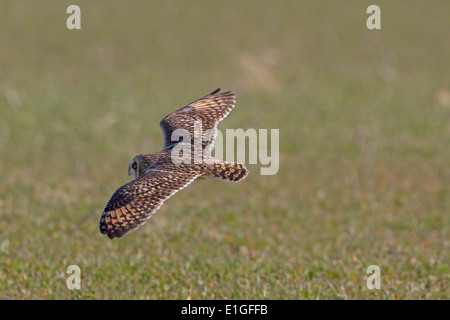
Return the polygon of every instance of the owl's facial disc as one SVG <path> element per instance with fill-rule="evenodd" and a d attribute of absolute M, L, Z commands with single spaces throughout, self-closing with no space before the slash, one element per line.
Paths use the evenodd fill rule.
<path fill-rule="evenodd" d="M 138 170 L 139 164 L 137 159 L 135 158 L 129 163 L 128 174 L 128 175 L 134 179 L 136 179 L 138 176 Z"/>

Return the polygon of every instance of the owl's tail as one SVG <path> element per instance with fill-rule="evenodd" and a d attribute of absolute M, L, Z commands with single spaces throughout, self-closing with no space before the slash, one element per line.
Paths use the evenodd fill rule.
<path fill-rule="evenodd" d="M 206 178 L 210 178 L 222 180 L 228 182 L 238 182 L 246 178 L 249 172 L 245 165 L 239 163 L 220 160 L 215 159 L 208 165 L 208 169 L 203 177 Z"/>

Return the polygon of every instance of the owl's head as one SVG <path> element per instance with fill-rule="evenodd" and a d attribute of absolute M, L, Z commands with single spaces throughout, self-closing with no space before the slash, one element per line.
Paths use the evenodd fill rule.
<path fill-rule="evenodd" d="M 129 164 L 128 171 L 128 175 L 134 179 L 135 179 L 141 176 L 146 173 L 151 164 L 151 162 L 149 158 L 144 155 L 137 155 L 137 156 L 133 158 Z"/>

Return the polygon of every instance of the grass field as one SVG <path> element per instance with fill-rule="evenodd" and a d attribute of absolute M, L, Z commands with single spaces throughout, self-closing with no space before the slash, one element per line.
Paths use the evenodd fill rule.
<path fill-rule="evenodd" d="M 375 1 L 381 8 L 381 30 L 366 29 L 368 1 L 265 1 L 149 1 L 52 1 L 43 3 L 34 1 L 5 1 L 0 4 L 0 228 L 0 299 L 449 299 L 450 189 L 450 1 Z M 260 165 L 249 165 L 250 176 L 238 185 L 210 180 L 197 181 L 171 199 L 140 229 L 114 241 L 99 233 L 98 222 L 104 206 L 116 188 L 129 181 L 127 165 L 135 155 L 160 150 L 163 140 L 158 124 L 165 115 L 219 87 L 237 93 L 236 108 L 218 128 L 280 129 L 280 169 L 275 176 L 260 176 Z M 81 30 L 66 29 L 66 7 L 73 3 L 81 6 Z M 69 290 L 66 285 L 68 265 L 78 265 L 81 270 L 81 290 Z M 381 290 L 368 290 L 366 268 L 377 264 L 381 271 Z"/>

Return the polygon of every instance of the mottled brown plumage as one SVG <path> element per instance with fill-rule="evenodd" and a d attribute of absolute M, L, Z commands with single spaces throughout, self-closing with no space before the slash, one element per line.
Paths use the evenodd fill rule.
<path fill-rule="evenodd" d="M 249 172 L 243 164 L 212 159 L 210 153 L 217 134 L 217 125 L 234 108 L 235 100 L 234 94 L 230 92 L 219 93 L 220 88 L 210 94 L 168 115 L 159 123 L 164 136 L 163 151 L 136 156 L 129 164 L 128 174 L 135 179 L 121 187 L 112 195 L 101 216 L 99 228 L 101 233 L 107 234 L 109 238 L 119 238 L 142 225 L 159 209 L 166 200 L 198 178 L 213 178 L 231 182 L 237 182 L 244 179 Z M 173 155 L 177 147 L 187 146 L 193 151 L 190 163 L 177 163 L 173 161 Z M 189 133 L 190 141 L 172 141 L 172 134 L 181 130 Z M 201 139 L 196 148 L 194 146 L 196 136 Z"/>
<path fill-rule="evenodd" d="M 167 150 L 173 148 L 179 141 L 170 141 L 174 130 L 181 129 L 187 130 L 194 140 L 195 134 L 195 121 L 201 121 L 201 137 L 203 141 L 202 146 L 202 150 L 208 147 L 210 152 L 217 134 L 217 128 L 218 122 L 224 119 L 234 107 L 235 103 L 235 96 L 231 91 L 219 93 L 219 88 L 210 94 L 200 99 L 195 101 L 171 114 L 165 117 L 160 123 L 160 127 L 163 133 L 164 141 L 163 146 L 163 150 Z M 208 137 L 205 134 L 209 130 L 213 135 Z M 192 145 L 195 142 L 191 141 Z"/>

